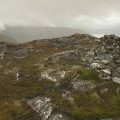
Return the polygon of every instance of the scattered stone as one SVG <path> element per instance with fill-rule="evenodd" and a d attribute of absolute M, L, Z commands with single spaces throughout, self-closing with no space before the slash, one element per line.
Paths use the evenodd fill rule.
<path fill-rule="evenodd" d="M 28 55 L 28 49 L 27 48 L 23 48 L 23 49 L 18 50 L 14 52 L 14 57 L 18 59 L 22 59 L 27 57 Z"/>
<path fill-rule="evenodd" d="M 103 69 L 102 71 L 106 74 L 110 75 L 112 73 L 108 70 L 110 69 Z"/>
<path fill-rule="evenodd" d="M 62 97 L 72 103 L 74 102 L 74 98 L 71 96 L 71 92 L 69 91 L 65 91 L 62 95 Z"/>
<path fill-rule="evenodd" d="M 59 113 L 56 113 L 52 114 L 53 110 L 54 110 L 54 106 L 55 106 L 51 101 L 51 99 L 46 97 L 37 97 L 32 99 L 31 99 L 27 101 L 28 106 L 30 106 L 32 110 L 33 110 L 39 115 L 40 119 L 41 120 L 69 120 L 68 117 L 67 117 L 61 113 L 57 114 Z"/>
<path fill-rule="evenodd" d="M 100 64 L 98 63 L 92 63 L 91 66 L 91 68 L 95 69 L 96 68 L 100 68 Z"/>
<path fill-rule="evenodd" d="M 47 79 L 53 82 L 56 82 L 57 80 L 55 76 L 51 75 L 48 75 L 50 74 L 46 71 L 45 71 L 41 73 L 41 78 L 43 79 Z"/>
<path fill-rule="evenodd" d="M 52 112 L 53 108 L 53 104 L 51 103 L 51 99 L 50 98 L 36 97 L 38 98 L 34 98 L 32 99 L 27 101 L 28 106 L 30 106 L 34 111 L 38 113 L 38 114 L 41 118 L 41 120 L 48 120 L 48 119 Z"/>
<path fill-rule="evenodd" d="M 43 79 L 47 79 L 51 81 L 56 82 L 64 78 L 66 74 L 66 72 L 64 71 L 57 71 L 59 72 L 52 70 L 54 69 L 48 69 L 42 72 L 41 73 L 41 78 Z"/>
<path fill-rule="evenodd" d="M 114 77 L 112 78 L 113 82 L 120 84 L 120 78 Z"/>
<path fill-rule="evenodd" d="M 100 92 L 102 94 L 103 94 L 107 93 L 109 89 L 107 88 L 103 88 L 105 89 L 101 89 Z"/>
<path fill-rule="evenodd" d="M 90 81 L 84 80 L 76 80 L 78 81 L 73 82 L 73 87 L 75 91 L 79 91 L 86 92 L 90 91 L 96 88 L 96 85 Z"/>

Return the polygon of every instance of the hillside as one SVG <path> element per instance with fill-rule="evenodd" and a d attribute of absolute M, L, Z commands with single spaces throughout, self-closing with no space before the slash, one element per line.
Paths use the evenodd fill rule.
<path fill-rule="evenodd" d="M 100 39 L 86 34 L 74 34 L 67 37 L 62 37 L 53 39 L 35 40 L 34 41 L 20 44 L 0 43 L 0 120 L 120 120 L 120 38 L 114 35 L 106 35 Z"/>

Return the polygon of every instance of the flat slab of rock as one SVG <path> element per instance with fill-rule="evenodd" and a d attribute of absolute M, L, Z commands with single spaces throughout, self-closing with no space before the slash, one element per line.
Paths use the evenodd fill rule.
<path fill-rule="evenodd" d="M 84 80 L 79 80 L 73 83 L 73 87 L 76 91 L 80 91 L 85 92 L 93 90 L 95 87 L 96 89 L 96 85 L 90 81 Z"/>

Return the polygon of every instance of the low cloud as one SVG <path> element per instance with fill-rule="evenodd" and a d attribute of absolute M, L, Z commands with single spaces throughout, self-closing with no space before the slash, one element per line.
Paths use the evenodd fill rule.
<path fill-rule="evenodd" d="M 118 34 L 120 31 L 120 17 L 119 15 L 115 13 L 112 13 L 107 16 L 99 16 L 95 17 L 97 16 L 81 15 L 75 18 L 71 18 L 69 22 L 66 22 L 66 24 L 69 28 L 69 26 L 78 28 L 82 28 L 89 32 L 94 34 L 95 32 L 95 34 L 100 33 L 98 34 L 102 33 L 101 34 L 107 33 L 109 34 L 114 33 Z"/>
<path fill-rule="evenodd" d="M 119 3 L 120 5 L 120 0 L 0 0 L 0 28 L 2 29 L 4 25 L 4 24 L 11 25 L 17 25 L 40 26 L 61 27 L 67 27 L 78 28 L 83 30 L 89 33 L 95 34 L 114 33 L 119 34 L 120 30 L 120 10 Z"/>

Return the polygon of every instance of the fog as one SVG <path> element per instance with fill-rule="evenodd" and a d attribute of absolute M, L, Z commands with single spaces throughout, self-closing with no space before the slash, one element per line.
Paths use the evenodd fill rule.
<path fill-rule="evenodd" d="M 87 32 L 88 33 L 96 35 L 107 34 L 115 34 L 120 35 L 120 9 L 119 4 L 120 6 L 120 0 L 0 0 L 0 29 L 4 29 L 4 26 L 7 25 L 15 26 L 19 25 L 28 26 L 32 26 L 59 27 L 77 28 Z"/>

